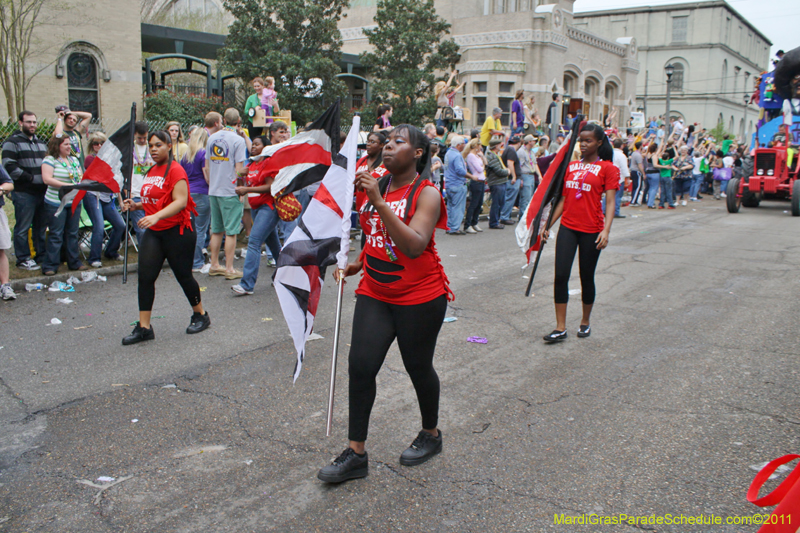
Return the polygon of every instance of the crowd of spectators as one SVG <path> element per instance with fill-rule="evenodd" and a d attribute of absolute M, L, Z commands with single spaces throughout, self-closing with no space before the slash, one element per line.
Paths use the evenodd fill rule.
<path fill-rule="evenodd" d="M 19 129 L 3 142 L 0 176 L 0 207 L 9 194 L 14 206 L 13 236 L 8 234 L 10 222 L 0 214 L 0 283 L 4 300 L 16 297 L 9 284 L 8 249 L 12 249 L 17 269 L 54 276 L 65 261 L 70 271 L 101 267 L 104 261 L 119 261 L 121 244 L 129 233 L 141 240 L 143 211 L 131 211 L 128 229 L 121 213 L 124 198 L 110 194 L 88 193 L 74 212 L 71 208 L 58 211 L 60 187 L 78 182 L 107 138 L 102 132 L 88 132 L 92 115 L 58 106 L 54 135 L 47 140 L 37 136 L 38 117 L 28 110 L 18 115 Z M 252 294 L 262 253 L 272 265 L 282 238 L 287 237 L 297 222 L 280 221 L 271 202 L 265 200 L 268 186 L 247 181 L 249 156 L 258 154 L 264 147 L 290 138 L 289 124 L 270 119 L 265 129 L 252 126 L 254 110 L 265 106 L 272 114 L 278 106 L 273 81 L 253 80 L 254 95 L 247 103 L 244 118 L 234 109 L 204 116 L 204 125 L 183 130 L 179 122 L 169 122 L 165 128 L 172 142 L 172 158 L 185 169 L 196 214 L 194 221 L 198 233 L 192 270 L 242 281 L 232 289 L 238 294 Z M 449 236 L 483 232 L 478 222 L 488 195 L 488 229 L 501 230 L 523 214 L 549 162 L 563 143 L 573 117 L 568 113 L 560 125 L 551 124 L 558 116 L 560 95 L 553 95 L 543 123 L 532 99 L 519 90 L 511 106 L 508 126 L 502 123 L 503 110 L 495 107 L 480 128 L 459 136 L 452 114 L 437 114 L 437 122 L 424 125 L 423 132 L 432 142 L 432 180 L 447 202 Z M 620 170 L 621 186 L 616 198 L 615 215 L 622 218 L 621 206 L 674 209 L 702 199 L 705 193 L 715 199 L 725 198 L 726 181 L 740 173 L 747 148 L 732 138 L 713 139 L 699 124 L 686 125 L 678 118 L 651 117 L 636 134 L 629 128 L 619 129 L 615 109 L 605 118 L 603 126 L 615 149 L 613 162 Z M 391 130 L 392 107 L 379 106 L 362 161 L 370 171 L 381 172 L 381 148 Z M 154 163 L 148 148 L 148 125 L 144 122 L 135 123 L 131 200 L 140 200 L 143 178 Z M 436 88 L 441 111 L 450 105 L 463 84 L 452 83 L 456 73 Z M 83 254 L 77 238 L 81 225 L 92 232 Z M 247 238 L 254 237 L 250 247 L 237 250 L 237 238 L 242 231 Z M 234 258 L 255 254 L 246 262 L 244 272 L 234 269 Z M 296 195 L 300 205 L 307 205 L 311 194 L 300 190 Z M 217 145 L 225 147 L 224 162 L 214 156 Z M 225 257 L 224 266 L 219 263 L 222 249 Z M 546 134 L 556 130 L 555 140 Z"/>

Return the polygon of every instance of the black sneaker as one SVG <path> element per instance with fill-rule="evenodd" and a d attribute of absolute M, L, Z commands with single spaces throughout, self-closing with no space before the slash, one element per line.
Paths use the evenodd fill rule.
<path fill-rule="evenodd" d="M 202 314 L 196 312 L 192 315 L 190 323 L 186 330 L 186 334 L 193 334 L 201 332 L 208 328 L 210 325 L 210 318 L 206 310 L 205 314 L 201 315 Z"/>
<path fill-rule="evenodd" d="M 422 430 L 415 439 L 409 448 L 402 453 L 399 461 L 401 465 L 410 466 L 420 465 L 442 451 L 442 434 L 441 430 L 436 438 L 427 431 Z"/>
<path fill-rule="evenodd" d="M 580 325 L 578 330 L 577 337 L 581 338 L 585 338 L 590 336 L 591 332 L 591 326 L 589 325 Z"/>
<path fill-rule="evenodd" d="M 152 325 L 147 329 L 141 327 L 138 322 L 137 322 L 131 334 L 122 339 L 122 345 L 130 345 L 149 340 L 154 340 L 155 337 Z"/>
<path fill-rule="evenodd" d="M 368 456 L 365 450 L 363 455 L 357 454 L 352 448 L 348 447 L 329 465 L 319 470 L 317 478 L 328 483 L 340 483 L 347 480 L 361 478 L 368 476 Z"/>
<path fill-rule="evenodd" d="M 567 337 L 567 333 L 566 329 L 562 331 L 554 330 L 549 334 L 544 336 L 543 339 L 546 343 L 554 343 L 564 341 Z"/>

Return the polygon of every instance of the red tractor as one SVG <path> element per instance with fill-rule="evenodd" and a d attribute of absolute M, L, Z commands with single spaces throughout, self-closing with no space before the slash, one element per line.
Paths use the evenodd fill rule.
<path fill-rule="evenodd" d="M 791 212 L 793 216 L 800 216 L 800 180 L 798 180 L 798 168 L 797 159 L 800 154 L 794 153 L 793 169 L 788 167 L 788 152 L 786 147 L 776 147 L 774 148 L 757 148 L 755 152 L 754 164 L 743 164 L 744 178 L 730 178 L 726 191 L 727 199 L 727 208 L 730 213 L 737 213 L 741 206 L 748 207 L 757 207 L 762 199 L 791 199 Z"/>

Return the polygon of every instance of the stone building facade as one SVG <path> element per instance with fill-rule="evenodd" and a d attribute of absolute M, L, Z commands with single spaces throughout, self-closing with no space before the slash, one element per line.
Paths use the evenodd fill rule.
<path fill-rule="evenodd" d="M 141 42 L 139 19 L 139 3 L 125 0 L 108 0 L 101 2 L 75 0 L 66 5 L 46 1 L 38 19 L 43 23 L 35 29 L 31 45 L 32 52 L 26 65 L 27 72 L 32 78 L 26 97 L 26 107 L 38 115 L 39 120 L 52 122 L 55 117 L 54 107 L 66 104 L 77 110 L 91 111 L 98 120 L 97 126 L 109 131 L 129 120 L 131 103 L 140 104 L 142 95 Z"/>
<path fill-rule="evenodd" d="M 672 115 L 683 117 L 688 123 L 699 122 L 709 129 L 721 122 L 727 131 L 739 135 L 753 133 L 758 111 L 757 106 L 744 104 L 744 96 L 753 93 L 754 79 L 768 67 L 771 41 L 723 0 L 704 2 L 608 10 L 576 14 L 573 23 L 575 27 L 602 34 L 621 33 L 632 36 L 638 43 L 641 68 L 637 86 L 637 107 L 644 109 L 649 117 L 666 113 L 666 64 L 672 64 L 675 69 L 670 89 Z"/>
<path fill-rule="evenodd" d="M 599 120 L 614 106 L 619 107 L 619 117 L 627 117 L 635 102 L 637 78 L 640 69 L 636 39 L 622 32 L 600 35 L 575 26 L 573 22 L 573 0 L 437 0 L 435 5 L 438 14 L 452 24 L 451 35 L 460 46 L 461 60 L 457 66 L 466 85 L 456 100 L 457 104 L 472 111 L 471 122 L 464 127 L 480 125 L 495 106 L 505 110 L 503 119 L 507 122 L 512 101 L 517 90 L 523 89 L 537 100 L 535 105 L 543 121 L 553 92 L 570 95 L 570 104 L 564 106 L 564 113 L 582 111 L 591 119 Z M 375 27 L 376 0 L 353 0 L 347 15 L 340 24 L 345 52 L 355 54 L 368 50 L 369 45 L 363 34 L 363 29 Z"/>

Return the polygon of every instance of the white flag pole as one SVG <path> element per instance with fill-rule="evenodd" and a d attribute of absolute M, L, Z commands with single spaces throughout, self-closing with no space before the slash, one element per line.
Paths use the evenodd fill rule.
<path fill-rule="evenodd" d="M 337 254 L 338 284 L 338 293 L 332 354 L 326 432 L 327 437 L 331 437 L 332 427 L 336 376 L 343 296 L 345 280 L 344 275 L 344 270 L 347 264 L 350 247 L 349 243 L 350 235 L 350 216 L 346 211 L 342 221 L 342 239 L 339 253 Z M 356 150 L 360 128 L 360 116 L 355 115 L 348 137 L 342 150 L 348 159 L 347 170 L 347 177 L 349 182 L 348 195 L 352 199 L 355 176 Z"/>

